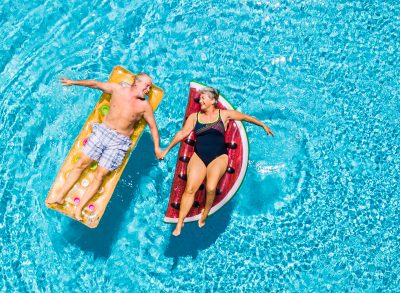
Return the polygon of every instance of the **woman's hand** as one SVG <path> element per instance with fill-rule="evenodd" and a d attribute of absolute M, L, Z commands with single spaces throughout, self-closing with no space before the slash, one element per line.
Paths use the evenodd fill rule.
<path fill-rule="evenodd" d="M 155 149 L 155 153 L 158 160 L 163 160 L 164 158 L 164 150 L 163 152 L 160 148 L 156 148 L 158 149 Z"/>
<path fill-rule="evenodd" d="M 65 86 L 71 86 L 75 84 L 73 82 L 75 81 L 66 78 L 62 78 L 61 81 L 62 85 Z"/>
<path fill-rule="evenodd" d="M 274 136 L 274 134 L 270 128 L 268 126 L 264 125 L 263 128 L 267 133 L 269 135 Z"/>
<path fill-rule="evenodd" d="M 161 152 L 161 159 L 164 159 L 167 154 L 169 151 L 170 150 L 166 149 L 162 151 Z"/>

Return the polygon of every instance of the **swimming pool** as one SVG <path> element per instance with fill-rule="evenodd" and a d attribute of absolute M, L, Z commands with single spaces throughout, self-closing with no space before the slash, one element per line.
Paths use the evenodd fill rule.
<path fill-rule="evenodd" d="M 397 1 L 322 1 L 305 0 L 295 3 L 288 1 L 137 1 L 102 1 L 84 2 L 32 1 L 25 3 L 3 1 L 0 5 L 0 72 L 0 129 L 0 202 L 1 288 L 6 291 L 31 291 L 172 292 L 275 291 L 298 292 L 396 292 L 399 285 L 399 176 L 400 160 L 399 109 L 399 5 Z M 187 223 L 180 238 L 170 237 L 172 226 L 162 222 L 168 200 L 177 148 L 161 163 L 154 158 L 148 129 L 134 151 L 99 227 L 93 231 L 45 207 L 44 199 L 70 147 L 99 96 L 99 92 L 79 87 L 61 88 L 58 78 L 106 80 L 111 69 L 118 63 L 135 72 L 143 70 L 152 75 L 154 82 L 166 91 L 156 116 L 164 148 L 181 125 L 190 81 L 194 80 L 216 86 L 241 111 L 261 119 L 274 130 L 276 138 L 268 138 L 259 127 L 247 125 L 250 147 L 249 168 L 243 184 L 233 200 L 209 220 L 206 227 L 201 230 Z"/>

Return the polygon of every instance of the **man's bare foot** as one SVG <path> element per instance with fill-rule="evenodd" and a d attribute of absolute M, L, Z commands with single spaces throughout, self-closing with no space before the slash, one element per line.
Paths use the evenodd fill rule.
<path fill-rule="evenodd" d="M 76 220 L 81 221 L 82 221 L 82 212 L 81 208 L 76 208 L 75 213 L 74 215 Z"/>
<path fill-rule="evenodd" d="M 52 193 L 56 195 L 55 198 L 48 198 L 45 202 L 48 204 L 58 204 L 63 205 L 65 201 L 64 202 L 65 195 L 62 191 L 62 187 L 56 187 Z"/>
<path fill-rule="evenodd" d="M 177 223 L 179 224 L 177 224 L 175 230 L 171 233 L 175 236 L 179 236 L 181 234 L 181 230 L 184 225 L 183 223 L 181 224 Z"/>
<path fill-rule="evenodd" d="M 201 228 L 205 226 L 206 222 L 205 224 L 205 221 L 207 217 L 205 217 L 203 216 L 204 208 L 201 212 L 201 214 L 200 218 L 198 222 L 198 226 Z"/>
<path fill-rule="evenodd" d="M 60 204 L 60 205 L 64 204 L 65 200 L 64 201 L 64 197 L 57 197 L 53 199 L 48 198 L 50 199 L 46 200 L 46 203 L 49 204 Z"/>
<path fill-rule="evenodd" d="M 46 204 L 55 204 L 57 202 L 57 198 L 51 199 L 53 198 L 48 198 L 47 200 L 46 198 L 46 202 L 45 200 Z"/>

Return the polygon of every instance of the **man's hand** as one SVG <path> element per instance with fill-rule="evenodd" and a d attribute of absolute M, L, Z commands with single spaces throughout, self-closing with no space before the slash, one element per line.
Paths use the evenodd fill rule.
<path fill-rule="evenodd" d="M 74 81 L 66 78 L 62 78 L 61 81 L 62 85 L 65 86 L 70 86 L 74 85 Z"/>
<path fill-rule="evenodd" d="M 164 152 L 159 148 L 154 150 L 156 151 L 155 152 L 157 159 L 162 160 L 164 159 Z"/>
<path fill-rule="evenodd" d="M 161 155 L 162 157 L 163 160 L 167 154 L 169 151 L 170 150 L 166 149 L 164 150 L 163 150 Z"/>
<path fill-rule="evenodd" d="M 263 128 L 267 133 L 269 135 L 274 136 L 274 134 L 270 128 L 268 126 L 264 125 Z"/>

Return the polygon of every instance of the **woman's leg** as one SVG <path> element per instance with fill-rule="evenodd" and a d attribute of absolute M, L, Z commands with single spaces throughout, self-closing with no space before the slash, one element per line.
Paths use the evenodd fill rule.
<path fill-rule="evenodd" d="M 228 163 L 228 155 L 222 155 L 212 161 L 207 167 L 206 192 L 206 203 L 204 209 L 198 222 L 200 228 L 204 226 L 206 218 L 207 218 L 215 198 L 216 188 L 219 181 L 226 171 Z"/>
<path fill-rule="evenodd" d="M 206 167 L 202 161 L 195 152 L 191 158 L 188 164 L 187 169 L 187 182 L 186 187 L 181 200 L 180 206 L 179 217 L 178 222 L 175 229 L 172 233 L 175 237 L 176 236 L 180 235 L 184 220 L 193 205 L 195 193 L 196 193 L 203 181 L 206 175 Z"/>

